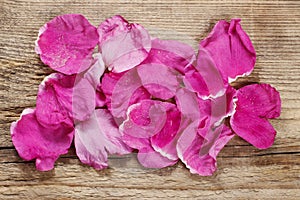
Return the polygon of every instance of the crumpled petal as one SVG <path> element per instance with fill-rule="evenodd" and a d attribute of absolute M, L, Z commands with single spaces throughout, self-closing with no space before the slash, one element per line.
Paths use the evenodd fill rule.
<path fill-rule="evenodd" d="M 231 126 L 235 133 L 253 145 L 258 148 L 263 149 L 270 147 L 273 143 L 276 135 L 276 131 L 268 121 L 267 119 L 270 119 L 279 117 L 281 110 L 281 102 L 279 92 L 268 84 L 252 84 L 254 85 L 249 85 L 242 88 L 237 91 L 236 111 L 230 120 Z"/>
<path fill-rule="evenodd" d="M 173 40 L 161 40 L 157 38 L 156 38 L 152 40 L 151 52 L 150 50 L 148 57 L 144 60 L 142 64 L 156 63 L 165 65 L 166 66 L 173 68 L 179 72 L 183 74 L 184 72 L 185 67 L 186 67 L 192 64 L 195 60 L 195 54 L 194 49 L 190 46 L 186 44 Z"/>
<path fill-rule="evenodd" d="M 101 23 L 98 28 L 99 38 L 99 49 L 102 54 L 105 63 L 109 70 L 111 70 L 114 72 L 122 72 L 132 68 L 139 64 L 147 57 L 149 52 L 151 48 L 151 41 L 150 37 L 148 33 L 141 25 L 128 23 L 123 17 L 117 15 L 112 17 Z"/>
<path fill-rule="evenodd" d="M 204 129 L 198 129 L 197 123 L 192 123 L 185 129 L 178 141 L 177 145 L 177 149 L 178 155 L 182 162 L 189 168 L 191 173 L 200 175 L 205 176 L 211 176 L 216 169 L 217 162 L 216 164 L 216 158 L 219 152 L 234 135 L 231 130 L 222 124 L 222 125 L 214 129 L 210 129 L 209 131 L 216 132 L 221 132 L 216 134 L 219 136 L 215 142 L 208 147 L 207 145 L 203 151 L 203 144 L 205 139 L 200 135 L 203 135 L 196 132 L 199 131 L 208 131 Z"/>
<path fill-rule="evenodd" d="M 50 127 L 44 127 L 37 121 L 34 109 L 28 108 L 23 111 L 19 120 L 12 123 L 11 127 L 12 141 L 14 145 L 20 156 L 25 160 L 29 160 L 36 159 L 36 168 L 41 171 L 46 171 L 50 170 L 54 168 L 54 164 L 60 155 L 67 153 L 73 139 L 74 131 L 74 127 L 64 124 L 60 124 L 59 128 L 53 129 Z"/>
<path fill-rule="evenodd" d="M 248 35 L 242 28 L 240 24 L 241 19 L 232 19 L 230 23 L 229 23 L 224 20 L 220 20 L 215 26 L 209 36 L 200 42 L 200 49 L 203 48 L 208 51 L 216 66 L 222 75 L 225 82 L 225 84 L 233 81 L 240 76 L 249 75 L 252 71 L 254 67 L 256 60 L 256 53 L 254 48 Z"/>
<path fill-rule="evenodd" d="M 46 24 L 40 29 L 39 36 L 36 43 L 36 53 L 39 54 L 42 61 L 51 68 L 57 71 L 68 75 L 75 74 L 79 73 L 89 68 L 93 61 L 92 54 L 94 49 L 98 42 L 98 36 L 97 29 L 89 23 L 87 19 L 83 16 L 78 14 L 67 14 L 65 15 L 57 16 Z"/>
<path fill-rule="evenodd" d="M 73 124 L 73 120 L 83 121 L 90 117 L 91 114 L 95 108 L 95 89 L 86 78 L 78 78 L 74 75 L 69 76 L 57 73 L 53 73 L 45 78 L 41 84 L 40 84 L 36 102 L 36 112 L 37 118 L 42 125 L 53 127 L 63 122 L 67 124 Z"/>
<path fill-rule="evenodd" d="M 103 74 L 105 70 L 105 66 L 101 55 L 100 53 L 97 53 L 93 55 L 94 59 L 94 62 L 92 66 L 84 73 L 83 74 L 83 78 L 89 81 L 92 86 L 96 89 L 100 84 L 100 79 Z"/>
<path fill-rule="evenodd" d="M 164 99 L 166 100 L 171 98 L 175 96 L 176 91 L 180 86 L 180 80 L 182 76 L 179 72 L 167 66 L 160 64 L 152 63 L 148 63 L 150 64 L 143 64 L 137 67 L 137 71 L 141 81 L 141 83 L 147 90 L 150 94 L 157 98 Z"/>
<path fill-rule="evenodd" d="M 107 158 L 108 154 L 118 154 L 123 155 L 131 152 L 131 149 L 122 141 L 120 132 L 119 131 L 117 125 L 116 125 L 112 116 L 107 110 L 103 109 L 96 109 L 90 119 L 83 122 L 78 123 L 75 127 L 75 143 L 76 153 L 79 158 L 82 162 L 91 166 L 98 170 L 108 167 Z"/>

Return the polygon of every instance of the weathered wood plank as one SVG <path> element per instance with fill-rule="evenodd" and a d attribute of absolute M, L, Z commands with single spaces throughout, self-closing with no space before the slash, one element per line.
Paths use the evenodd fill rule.
<path fill-rule="evenodd" d="M 193 0 L 147 0 L 143 1 L 133 0 L 118 1 L 104 0 L 100 1 L 58 0 L 0 0 L 0 170 L 0 199 L 122 199 L 155 199 L 159 198 L 212 199 L 228 198 L 241 199 L 300 199 L 300 0 L 241 1 Z M 189 173 L 182 164 L 160 170 L 143 169 L 137 162 L 134 155 L 110 158 L 111 168 L 100 172 L 80 164 L 73 149 L 58 160 L 54 171 L 44 173 L 36 171 L 33 162 L 24 162 L 18 156 L 11 143 L 9 129 L 11 122 L 17 119 L 24 108 L 35 106 L 35 99 L 38 86 L 44 77 L 52 71 L 41 63 L 34 51 L 34 42 L 40 27 L 54 17 L 64 13 L 83 13 L 95 26 L 106 18 L 119 13 L 129 20 L 140 23 L 150 30 L 151 34 L 166 39 L 176 39 L 189 43 L 196 49 L 200 39 L 206 36 L 215 23 L 220 19 L 241 18 L 243 27 L 249 34 L 257 50 L 257 62 L 255 70 L 250 77 L 238 80 L 240 85 L 246 82 L 264 82 L 272 84 L 280 91 L 282 98 L 282 114 L 280 118 L 271 122 L 278 132 L 275 143 L 269 150 L 258 150 L 236 137 L 222 150 L 218 161 L 219 171 L 211 177 L 200 177 Z"/>

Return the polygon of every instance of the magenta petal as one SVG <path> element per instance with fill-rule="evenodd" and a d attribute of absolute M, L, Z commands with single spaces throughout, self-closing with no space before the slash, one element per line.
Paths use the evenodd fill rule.
<path fill-rule="evenodd" d="M 258 148 L 263 149 L 270 147 L 273 143 L 275 138 L 276 132 L 272 126 L 267 120 L 267 119 L 279 117 L 281 109 L 281 102 L 279 93 L 274 88 L 267 84 L 252 84 L 244 87 L 238 90 L 237 94 L 236 111 L 230 120 L 231 126 L 235 133 L 253 145 Z"/>
<path fill-rule="evenodd" d="M 176 108 L 176 105 L 169 103 L 164 103 L 164 105 L 166 109 L 166 115 L 167 117 L 163 127 L 158 133 L 151 137 L 151 144 L 153 148 L 164 156 L 172 160 L 174 160 L 178 159 L 176 148 L 177 139 L 179 138 L 180 134 L 179 134 L 181 126 L 182 126 L 181 121 L 181 115 L 180 111 Z"/>
<path fill-rule="evenodd" d="M 97 29 L 89 23 L 87 19 L 83 16 L 78 14 L 67 14 L 56 17 L 50 21 L 41 28 L 39 33 L 39 37 L 36 43 L 36 51 L 40 56 L 42 61 L 53 69 L 59 72 L 69 75 L 79 73 L 87 69 L 92 63 L 92 53 L 98 41 L 98 36 Z"/>
<path fill-rule="evenodd" d="M 240 19 L 232 19 L 230 23 L 229 23 L 224 20 L 222 20 L 217 23 L 208 37 L 201 41 L 200 46 L 201 47 L 208 51 L 214 62 L 225 80 L 230 82 L 234 80 L 240 76 L 249 75 L 253 70 L 256 59 L 256 54 L 253 46 L 249 37 L 246 33 L 242 28 L 240 24 Z"/>
<path fill-rule="evenodd" d="M 236 104 L 237 104 L 237 111 L 241 110 L 249 113 L 249 114 L 267 118 L 272 119 L 270 118 L 275 118 L 279 117 L 281 110 L 281 103 L 280 96 L 279 92 L 268 84 L 253 84 L 241 88 L 238 90 L 237 95 L 238 100 Z"/>
<path fill-rule="evenodd" d="M 220 132 L 218 139 L 209 145 L 211 146 L 203 146 L 204 138 L 200 136 L 203 134 L 197 134 L 197 124 L 192 122 L 185 130 L 179 139 L 177 145 L 177 150 L 179 158 L 185 163 L 186 167 L 189 168 L 191 173 L 198 174 L 204 176 L 211 176 L 216 169 L 216 157 L 220 151 L 225 145 L 234 135 L 229 128 L 223 125 L 220 126 L 215 129 L 209 131 L 215 131 Z M 198 131 L 202 131 L 201 129 Z"/>
<path fill-rule="evenodd" d="M 205 49 L 200 46 L 199 49 L 198 54 L 197 63 L 195 67 L 190 66 L 185 69 L 185 77 L 184 82 L 187 88 L 198 93 L 199 96 L 203 98 L 214 97 L 218 97 L 224 94 L 224 93 L 226 89 L 225 87 L 223 78 L 220 72 L 213 59 Z"/>
<path fill-rule="evenodd" d="M 108 154 L 126 154 L 131 152 L 131 149 L 122 141 L 120 133 L 115 123 L 113 118 L 110 113 L 106 110 L 102 109 L 97 109 L 91 117 L 87 120 L 83 122 L 78 123 L 75 128 L 75 143 L 76 151 L 77 155 L 82 162 L 91 166 L 97 169 L 102 169 L 108 166 L 107 162 L 107 158 Z"/>
<path fill-rule="evenodd" d="M 60 123 L 64 122 L 68 124 L 73 124 L 73 120 L 83 121 L 90 117 L 91 114 L 95 108 L 95 89 L 90 83 L 87 79 L 79 77 L 79 75 L 77 79 L 75 75 L 69 76 L 57 73 L 54 73 L 45 78 L 43 82 L 40 84 L 36 104 L 36 112 L 37 118 L 42 125 L 49 126 L 55 126 Z"/>
<path fill-rule="evenodd" d="M 100 52 L 101 52 L 105 63 L 108 67 L 108 68 L 114 72 L 122 72 L 132 68 L 139 64 L 147 57 L 149 52 L 151 48 L 151 40 L 149 35 L 147 31 L 141 26 L 137 24 L 132 24 L 128 23 L 125 19 L 118 15 L 112 17 L 101 23 L 98 29 L 99 37 L 100 35 L 99 42 Z"/>
<path fill-rule="evenodd" d="M 147 168 L 163 168 L 169 166 L 171 166 L 177 163 L 177 159 L 175 160 L 168 159 L 168 158 L 163 156 L 159 153 L 155 151 L 151 148 L 150 147 L 148 148 L 144 148 L 140 150 L 137 156 L 138 160 L 139 160 L 140 164 Z"/>
<path fill-rule="evenodd" d="M 166 99 L 173 98 L 176 92 L 176 91 L 180 86 L 180 84 L 181 74 L 174 69 L 171 68 L 167 66 L 160 64 L 151 63 L 147 64 L 144 64 L 137 67 L 137 71 L 141 80 L 143 86 L 147 89 L 150 94 L 157 98 Z"/>
<path fill-rule="evenodd" d="M 247 141 L 254 146 L 260 149 L 265 149 L 270 147 L 274 142 L 275 136 L 276 136 L 276 132 L 275 130 L 269 122 L 265 119 L 250 115 L 246 112 L 236 112 L 231 118 L 231 126 L 235 133 L 242 138 Z"/>
<path fill-rule="evenodd" d="M 160 131 L 164 126 L 167 118 L 166 109 L 161 102 L 157 101 L 148 100 L 144 100 L 139 103 L 131 105 L 128 109 L 127 114 L 127 119 L 121 124 L 120 129 L 122 133 L 128 135 L 139 138 L 148 138 L 154 135 Z"/>
<path fill-rule="evenodd" d="M 66 154 L 70 146 L 73 139 L 74 130 L 73 126 L 69 126 L 65 124 L 61 124 L 58 128 L 54 129 L 50 127 L 44 127 L 38 122 L 36 118 L 34 109 L 26 109 L 21 113 L 21 118 L 17 121 L 12 123 L 11 127 L 12 141 L 20 156 L 25 160 L 29 160 L 36 159 L 36 168 L 41 171 L 47 171 L 53 169 L 54 163 L 58 158 L 62 154 Z"/>
<path fill-rule="evenodd" d="M 173 40 L 161 40 L 156 38 L 152 40 L 152 45 L 151 50 L 147 58 L 143 63 L 143 64 L 154 63 L 159 63 L 169 67 L 173 68 L 183 74 L 184 73 L 184 69 L 185 67 L 190 65 L 191 64 L 195 61 L 195 54 L 194 49 L 190 46 L 186 44 Z"/>

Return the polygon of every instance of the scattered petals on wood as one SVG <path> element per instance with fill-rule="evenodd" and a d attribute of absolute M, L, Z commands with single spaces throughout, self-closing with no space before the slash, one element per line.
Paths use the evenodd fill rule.
<path fill-rule="evenodd" d="M 235 89 L 230 84 L 241 76 L 248 76 L 253 70 L 256 59 L 256 52 L 249 37 L 240 24 L 241 19 L 233 19 L 229 22 L 222 20 L 217 23 L 208 37 L 200 41 L 197 56 L 192 47 L 178 41 L 152 38 L 144 27 L 138 24 L 128 22 L 121 16 L 114 16 L 101 23 L 98 28 L 92 26 L 84 16 L 77 14 L 69 14 L 56 17 L 41 28 L 36 43 L 36 50 L 42 61 L 56 72 L 46 77 L 39 87 L 35 108 L 26 108 L 18 121 L 11 123 L 11 134 L 13 143 L 20 156 L 25 160 L 36 160 L 36 169 L 43 171 L 52 170 L 59 156 L 66 153 L 74 140 L 77 155 L 82 163 L 89 165 L 98 170 L 108 167 L 108 155 L 113 154 L 123 155 L 130 153 L 134 150 L 138 151 L 137 158 L 143 167 L 154 168 L 161 168 L 173 165 L 180 161 L 184 163 L 190 172 L 204 176 L 212 175 L 217 168 L 217 155 L 236 134 L 257 148 L 264 149 L 270 147 L 274 142 L 276 131 L 267 120 L 279 117 L 281 109 L 280 96 L 276 89 L 267 84 L 254 84 Z"/>

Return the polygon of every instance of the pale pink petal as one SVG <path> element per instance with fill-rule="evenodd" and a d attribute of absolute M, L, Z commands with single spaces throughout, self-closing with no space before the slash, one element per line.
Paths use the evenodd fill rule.
<path fill-rule="evenodd" d="M 114 72 L 122 72 L 132 68 L 139 64 L 147 57 L 149 52 L 151 48 L 151 40 L 149 35 L 147 31 L 141 26 L 137 24 L 132 24 L 128 23 L 125 19 L 118 15 L 112 17 L 101 23 L 98 28 L 99 38 L 99 49 L 102 54 L 104 62 L 108 68 Z"/>
<path fill-rule="evenodd" d="M 105 70 L 105 66 L 103 61 L 102 58 L 101 54 L 98 53 L 93 55 L 94 59 L 94 63 L 93 64 L 87 71 L 83 73 L 83 78 L 89 81 L 91 85 L 95 88 L 97 88 L 100 83 L 100 79 L 103 74 Z"/>
<path fill-rule="evenodd" d="M 128 108 L 126 120 L 121 124 L 120 129 L 122 133 L 128 135 L 139 138 L 148 138 L 158 133 L 164 126 L 166 122 L 167 117 L 166 108 L 162 105 L 161 101 L 144 100 L 139 103 L 133 104 Z"/>
<path fill-rule="evenodd" d="M 140 164 L 147 168 L 163 168 L 169 166 L 171 166 L 177 163 L 177 159 L 175 160 L 168 159 L 168 158 L 163 156 L 159 153 L 155 151 L 150 147 L 148 148 L 144 148 L 140 150 L 137 156 L 138 160 L 139 160 Z"/>
<path fill-rule="evenodd" d="M 44 79 L 44 81 L 40 84 L 36 102 L 36 112 L 37 118 L 41 124 L 53 127 L 60 123 L 64 122 L 68 124 L 72 124 L 74 120 L 83 121 L 89 118 L 91 114 L 95 108 L 95 89 L 86 78 L 77 77 L 74 75 L 69 76 L 57 73 L 54 73 Z"/>
<path fill-rule="evenodd" d="M 92 57 L 92 53 L 98 41 L 98 36 L 97 29 L 89 23 L 87 19 L 83 16 L 78 14 L 67 14 L 56 17 L 50 21 L 42 27 L 39 33 L 39 37 L 36 43 L 36 51 L 40 56 L 42 61 L 53 69 L 59 72 L 69 75 L 79 73 L 89 68 L 93 61 Z"/>
<path fill-rule="evenodd" d="M 102 169 L 108 166 L 107 162 L 107 158 L 108 154 L 126 154 L 131 152 L 131 149 L 122 141 L 120 132 L 117 127 L 111 114 L 107 110 L 103 109 L 97 109 L 89 119 L 83 122 L 78 123 L 75 127 L 75 143 L 76 153 L 79 158 L 82 162 L 91 166 L 97 169 Z"/>
<path fill-rule="evenodd" d="M 217 23 L 208 37 L 201 41 L 200 46 L 201 47 L 208 51 L 216 66 L 222 75 L 225 80 L 230 82 L 234 80 L 240 76 L 249 75 L 253 70 L 256 59 L 256 55 L 255 50 L 248 35 L 246 33 L 242 28 L 240 24 L 241 19 L 232 19 L 230 23 L 229 23 L 224 20 L 222 20 Z"/>
<path fill-rule="evenodd" d="M 50 170 L 54 168 L 54 164 L 60 155 L 67 153 L 73 139 L 74 131 L 73 126 L 69 126 L 63 123 L 55 129 L 53 129 L 50 127 L 44 127 L 37 121 L 34 109 L 26 109 L 21 113 L 21 118 L 17 121 L 12 123 L 11 127 L 11 131 L 12 141 L 21 158 L 25 160 L 29 160 L 36 159 L 36 168 L 41 171 L 46 171 Z"/>
<path fill-rule="evenodd" d="M 180 85 L 180 80 L 182 77 L 180 73 L 174 69 L 170 67 L 164 65 L 162 64 L 151 63 L 147 64 L 143 64 L 137 67 L 137 71 L 140 78 L 143 86 L 147 89 L 150 94 L 157 98 L 165 99 L 169 99 L 173 97 L 174 97 L 175 94 L 177 89 L 179 89 Z"/>
<path fill-rule="evenodd" d="M 235 133 L 253 145 L 258 148 L 263 149 L 270 147 L 273 143 L 275 138 L 276 132 L 272 126 L 267 120 L 267 119 L 279 117 L 281 110 L 281 102 L 279 92 L 274 88 L 267 84 L 252 84 L 244 87 L 238 90 L 237 94 L 236 111 L 230 120 L 231 126 Z"/>
<path fill-rule="evenodd" d="M 143 63 L 143 64 L 152 63 L 159 63 L 164 65 L 175 69 L 179 72 L 183 74 L 184 72 L 184 68 L 187 66 L 191 65 L 195 60 L 195 54 L 194 49 L 190 46 L 186 44 L 173 40 L 161 40 L 157 38 L 156 38 L 152 40 L 152 45 L 151 50 L 147 58 Z"/>
<path fill-rule="evenodd" d="M 219 126 L 214 129 L 210 129 L 209 131 L 217 132 L 221 132 L 220 134 L 218 133 L 219 136 L 216 141 L 208 146 L 203 146 L 204 138 L 200 136 L 203 134 L 198 134 L 197 131 L 208 131 L 204 129 L 198 129 L 197 123 L 191 123 L 185 130 L 179 139 L 177 145 L 177 151 L 179 157 L 186 166 L 186 167 L 190 169 L 190 173 L 197 174 L 204 176 L 211 176 L 216 169 L 216 159 L 217 155 L 220 151 L 226 144 L 234 135 L 230 130 L 230 129 L 223 125 Z"/>

